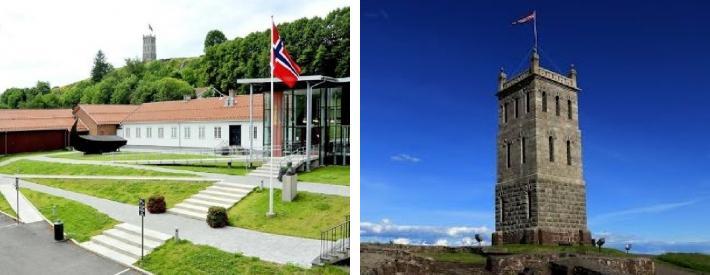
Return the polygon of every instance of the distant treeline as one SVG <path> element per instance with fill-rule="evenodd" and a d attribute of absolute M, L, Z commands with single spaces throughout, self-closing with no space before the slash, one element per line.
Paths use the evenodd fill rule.
<path fill-rule="evenodd" d="M 95 75 L 99 54 L 90 78 L 65 86 L 52 88 L 48 82 L 38 82 L 35 87 L 25 88 L 8 88 L 0 97 L 0 108 L 48 108 L 71 107 L 79 103 L 104 104 L 137 104 L 148 102 L 180 99 L 185 95 L 193 95 L 195 87 L 212 86 L 224 92 L 233 89 L 240 91 L 245 90 L 237 86 L 236 80 L 242 78 L 257 78 L 269 76 L 269 29 L 222 42 L 211 34 L 207 36 L 205 44 L 205 54 L 199 57 L 161 60 L 144 63 L 139 60 L 127 59 L 123 67 L 114 70 L 110 64 L 103 64 L 103 73 Z M 305 18 L 277 25 L 281 36 L 285 39 L 288 49 L 302 69 L 302 75 L 319 74 L 338 77 L 349 76 L 350 40 L 349 7 L 330 12 L 325 18 Z"/>

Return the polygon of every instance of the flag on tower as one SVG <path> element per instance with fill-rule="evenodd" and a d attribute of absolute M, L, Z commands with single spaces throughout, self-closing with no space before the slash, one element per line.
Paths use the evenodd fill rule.
<path fill-rule="evenodd" d="M 534 21 L 536 16 L 536 12 L 534 11 L 531 12 L 531 13 L 517 20 L 512 23 L 513 25 L 517 24 L 528 23 L 526 22 Z"/>
<path fill-rule="evenodd" d="M 301 68 L 296 63 L 290 55 L 285 46 L 284 40 L 280 36 L 275 24 L 272 21 L 272 32 L 271 67 L 273 75 L 282 80 L 289 88 L 293 88 L 295 85 L 301 72 Z"/>

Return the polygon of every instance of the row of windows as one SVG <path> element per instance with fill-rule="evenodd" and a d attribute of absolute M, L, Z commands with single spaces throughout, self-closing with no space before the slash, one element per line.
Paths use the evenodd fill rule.
<path fill-rule="evenodd" d="M 524 165 L 527 161 L 526 150 L 527 144 L 527 140 L 524 136 L 520 140 L 520 163 Z M 548 144 L 549 162 L 555 162 L 555 139 L 551 136 L 549 136 L 548 140 Z M 509 168 L 512 166 L 512 159 L 511 155 L 512 149 L 512 143 L 508 142 L 506 145 L 506 167 Z M 566 155 L 567 165 L 572 165 L 571 148 L 571 144 L 570 140 L 566 140 Z"/>
<path fill-rule="evenodd" d="M 124 131 L 124 137 L 129 138 L 132 136 L 132 129 L 135 130 L 135 138 L 143 138 L 142 131 L 144 129 L 139 127 L 133 128 L 126 127 Z M 214 127 L 213 138 L 217 139 L 221 138 L 221 127 Z M 191 138 L 191 127 L 184 127 L 184 138 L 188 139 Z M 203 139 L 205 138 L 205 127 L 198 127 L 198 138 Z M 171 127 L 171 133 L 170 137 L 174 139 L 178 137 L 178 127 Z M 145 127 L 145 138 L 152 138 L 152 127 Z M 157 127 L 157 138 L 164 138 L 164 127 Z"/>
<path fill-rule="evenodd" d="M 513 101 L 513 110 L 514 118 L 518 118 L 520 115 L 520 97 L 515 97 Z M 530 92 L 525 92 L 525 113 L 529 113 L 531 109 L 531 97 Z M 507 123 L 509 120 L 509 102 L 505 102 L 503 106 L 503 111 L 504 123 Z M 542 112 L 548 112 L 547 101 L 547 96 L 546 92 L 542 92 Z M 567 100 L 567 118 L 571 120 L 573 117 L 572 104 L 572 100 Z M 560 116 L 561 111 L 560 108 L 560 97 L 555 95 L 555 111 L 557 116 Z"/>

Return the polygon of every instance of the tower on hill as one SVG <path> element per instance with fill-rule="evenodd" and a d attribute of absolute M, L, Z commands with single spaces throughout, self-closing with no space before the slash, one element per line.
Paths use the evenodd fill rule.
<path fill-rule="evenodd" d="M 501 68 L 497 92 L 499 112 L 497 143 L 497 181 L 495 189 L 496 230 L 492 238 L 493 244 L 521 243 L 534 244 L 591 243 L 591 236 L 587 226 L 585 183 L 583 177 L 581 138 L 578 116 L 578 92 L 576 71 L 573 66 L 566 76 L 541 67 L 537 51 L 533 51 L 530 68 L 509 79 Z"/>
<path fill-rule="evenodd" d="M 149 25 L 150 32 L 148 34 L 144 35 L 143 36 L 143 62 L 153 61 L 156 60 L 156 38 L 153 32 L 153 28 Z"/>

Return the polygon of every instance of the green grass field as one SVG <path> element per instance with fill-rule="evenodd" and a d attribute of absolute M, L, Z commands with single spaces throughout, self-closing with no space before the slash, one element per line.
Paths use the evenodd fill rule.
<path fill-rule="evenodd" d="M 481 255 L 469 252 L 461 251 L 453 251 L 449 252 L 445 251 L 441 251 L 439 252 L 434 252 L 418 253 L 417 255 L 424 257 L 429 257 L 437 261 L 447 262 L 462 263 L 480 265 L 486 265 L 486 257 Z"/>
<path fill-rule="evenodd" d="M 35 152 L 21 153 L 4 155 L 0 155 L 0 162 L 4 161 L 11 158 L 36 155 L 48 154 L 52 153 L 63 152 L 63 150 L 55 150 L 53 151 Z"/>
<path fill-rule="evenodd" d="M 244 256 L 239 254 L 229 253 L 209 246 L 192 244 L 191 242 L 183 240 L 179 241 L 170 240 L 156 249 L 142 260 L 135 263 L 139 267 L 155 274 L 269 274 L 347 274 L 347 272 L 335 267 L 316 267 L 309 269 L 304 269 L 291 265 L 283 265 L 262 261 L 257 258 Z"/>
<path fill-rule="evenodd" d="M 108 154 L 95 154 L 85 155 L 80 152 L 75 152 L 75 153 L 51 156 L 55 158 L 61 158 L 81 160 L 115 161 L 124 160 L 159 160 L 182 159 L 193 159 L 214 158 L 218 158 L 219 156 L 212 154 L 192 154 L 145 152 L 120 152 Z"/>
<path fill-rule="evenodd" d="M 698 271 L 710 273 L 710 255 L 698 253 L 667 253 L 654 257 L 658 260 L 675 265 L 686 268 Z"/>
<path fill-rule="evenodd" d="M 182 173 L 171 173 L 112 166 L 106 165 L 71 164 L 47 162 L 27 160 L 20 160 L 4 166 L 0 166 L 0 173 L 9 174 L 13 174 L 17 173 L 22 174 L 53 175 L 105 175 L 128 176 L 186 176 Z"/>
<path fill-rule="evenodd" d="M 0 211 L 13 216 L 14 217 L 16 217 L 16 214 L 12 207 L 10 206 L 8 201 L 6 199 L 1 193 L 0 196 Z"/>
<path fill-rule="evenodd" d="M 298 181 L 319 183 L 323 183 L 349 186 L 350 182 L 350 166 L 326 166 L 313 169 L 311 172 L 302 172 L 298 174 Z"/>
<path fill-rule="evenodd" d="M 291 202 L 281 202 L 281 190 L 274 190 L 274 210 L 277 216 L 269 218 L 265 215 L 268 210 L 269 193 L 267 189 L 259 192 L 256 191 L 244 198 L 228 211 L 230 225 L 264 232 L 316 239 L 320 238 L 320 232 L 345 221 L 345 216 L 349 214 L 349 197 L 344 197 L 303 192 L 299 192 L 295 200 Z"/>
<path fill-rule="evenodd" d="M 137 203 L 139 198 L 147 198 L 155 194 L 164 195 L 168 209 L 211 185 L 211 182 L 199 181 L 180 181 L 158 180 L 119 180 L 85 179 L 79 180 L 73 179 L 30 179 L 30 181 L 40 184 L 111 200 L 124 203 L 133 204 Z"/>
<path fill-rule="evenodd" d="M 103 231 L 111 228 L 119 222 L 87 205 L 59 197 L 39 192 L 24 188 L 21 189 L 22 194 L 47 218 L 53 221 L 59 218 L 64 224 L 64 231 L 69 237 L 81 242 L 88 241 L 92 236 L 99 235 Z M 52 209 L 56 204 L 56 217 L 52 215 Z"/>
<path fill-rule="evenodd" d="M 254 169 L 247 169 L 247 164 L 243 162 L 233 162 L 231 169 L 226 162 L 220 162 L 216 163 L 210 162 L 206 162 L 202 164 L 198 163 L 187 165 L 158 165 L 167 168 L 173 169 L 186 170 L 198 172 L 202 172 L 219 174 L 234 175 L 245 175 Z M 259 163 L 254 163 L 255 167 L 258 167 Z"/>
<path fill-rule="evenodd" d="M 594 254 L 612 256 L 628 256 L 625 252 L 611 248 L 602 248 L 600 252 L 598 248 L 586 245 L 586 246 L 577 245 L 569 246 L 547 245 L 537 245 L 515 244 L 508 244 L 489 247 L 489 251 L 504 251 L 508 253 L 519 254 L 542 253 L 563 253 Z"/>

